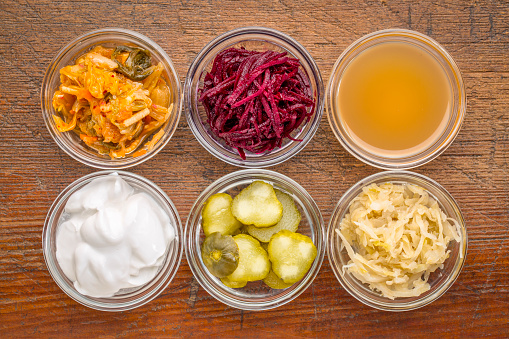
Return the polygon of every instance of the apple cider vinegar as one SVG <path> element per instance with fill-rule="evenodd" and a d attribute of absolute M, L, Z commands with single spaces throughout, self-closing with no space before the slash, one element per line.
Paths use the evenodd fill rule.
<path fill-rule="evenodd" d="M 451 88 L 445 71 L 433 55 L 419 47 L 403 42 L 386 42 L 369 48 L 362 52 L 351 61 L 341 77 L 335 103 L 341 123 L 350 136 L 359 146 L 372 153 L 387 157 L 409 156 L 425 150 L 438 140 L 445 129 L 450 115 L 452 100 Z"/>

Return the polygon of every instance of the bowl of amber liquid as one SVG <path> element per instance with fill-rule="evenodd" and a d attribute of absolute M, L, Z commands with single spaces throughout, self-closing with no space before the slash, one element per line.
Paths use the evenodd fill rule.
<path fill-rule="evenodd" d="M 326 104 L 329 122 L 334 133 L 345 149 L 360 160 L 370 165 L 385 169 L 407 169 L 422 165 L 436 158 L 452 143 L 459 131 L 464 118 L 466 107 L 466 99 L 463 81 L 458 66 L 442 46 L 428 36 L 413 31 L 397 29 L 391 29 L 371 33 L 356 41 L 344 51 L 335 64 L 326 91 Z"/>

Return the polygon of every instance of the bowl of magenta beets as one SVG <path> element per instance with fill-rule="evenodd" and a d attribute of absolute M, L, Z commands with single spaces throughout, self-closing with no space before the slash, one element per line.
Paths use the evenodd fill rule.
<path fill-rule="evenodd" d="M 297 41 L 285 34 L 272 29 L 260 27 L 245 27 L 228 32 L 216 38 L 206 45 L 196 57 L 188 72 L 185 83 L 184 94 L 186 117 L 191 130 L 202 146 L 213 155 L 230 164 L 243 167 L 267 167 L 281 163 L 295 155 L 307 145 L 317 131 L 323 112 L 323 84 L 319 70 L 311 55 Z"/>

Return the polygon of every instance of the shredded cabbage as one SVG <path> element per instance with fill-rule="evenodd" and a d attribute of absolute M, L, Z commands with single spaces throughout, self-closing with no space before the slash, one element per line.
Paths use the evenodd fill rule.
<path fill-rule="evenodd" d="M 134 157 L 141 155 L 151 150 L 164 133 L 164 126 L 169 119 L 173 109 L 170 87 L 162 75 L 164 68 L 163 63 L 151 66 L 148 54 L 142 50 L 120 45 L 116 49 L 96 46 L 89 52 L 79 57 L 73 65 L 66 66 L 60 70 L 61 83 L 53 98 L 53 107 L 61 116 L 53 115 L 57 129 L 61 132 L 73 131 L 88 146 L 103 154 L 108 154 L 112 159 L 125 157 L 129 153 Z M 141 143 L 159 129 L 158 133 L 141 148 Z"/>
<path fill-rule="evenodd" d="M 400 185 L 389 183 L 379 185 L 373 184 L 363 188 L 363 192 L 353 199 L 349 209 L 336 231 L 342 241 L 341 250 L 346 249 L 351 260 L 343 268 L 343 273 L 347 270 L 356 278 L 369 286 L 373 290 L 378 291 L 385 297 L 392 299 L 399 297 L 411 297 L 418 296 L 431 288 L 428 282 L 429 275 L 439 268 L 443 268 L 443 264 L 451 252 L 446 248 L 451 240 L 460 241 L 457 221 L 447 217 L 427 191 L 416 185 Z"/>

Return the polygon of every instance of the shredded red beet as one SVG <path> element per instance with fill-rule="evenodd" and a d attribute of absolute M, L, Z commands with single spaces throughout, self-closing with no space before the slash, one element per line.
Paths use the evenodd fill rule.
<path fill-rule="evenodd" d="M 296 141 L 300 140 L 292 138 L 290 134 L 306 120 L 306 124 L 314 113 L 315 105 L 312 95 L 309 80 L 301 69 L 299 60 L 288 56 L 286 52 L 280 53 L 273 51 L 258 52 L 242 49 L 230 48 L 219 53 L 214 60 L 212 69 L 204 76 L 204 85 L 199 91 L 200 99 L 207 114 L 207 121 L 213 133 L 218 137 L 224 140 L 226 144 L 237 149 L 241 158 L 245 159 L 245 150 L 255 153 L 262 153 L 281 146 L 284 138 Z"/>

